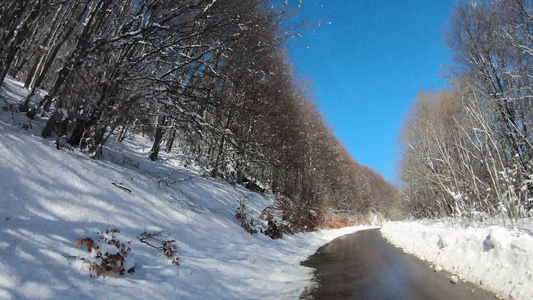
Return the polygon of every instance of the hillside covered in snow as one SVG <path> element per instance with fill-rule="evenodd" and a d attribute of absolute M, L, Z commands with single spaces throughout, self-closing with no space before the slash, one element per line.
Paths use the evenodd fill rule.
<path fill-rule="evenodd" d="M 0 299 L 58 299 L 87 298 L 110 299 L 138 298 L 147 299 L 214 299 L 260 298 L 265 299 L 297 298 L 312 277 L 311 269 L 299 265 L 321 245 L 340 235 L 358 230 L 363 227 L 299 234 L 274 240 L 260 233 L 252 235 L 244 230 L 235 215 L 241 203 L 245 204 L 247 216 L 253 216 L 259 229 L 265 222 L 257 219 L 262 210 L 273 203 L 273 195 L 253 192 L 240 186 L 203 176 L 201 168 L 182 166 L 191 162 L 176 151 L 164 155 L 163 161 L 153 162 L 146 157 L 150 147 L 147 140 L 137 135 L 128 137 L 123 143 L 110 143 L 99 160 L 92 159 L 72 148 L 56 149 L 55 139 L 41 139 L 39 131 L 43 121 L 33 121 L 8 109 L 14 100 L 25 92 L 16 81 L 9 79 L 0 94 L 0 256 Z M 105 274 L 90 263 L 101 262 L 105 254 L 124 253 L 124 274 Z M 168 258 L 163 243 L 177 246 Z M 95 242 L 88 252 L 88 238 Z"/>

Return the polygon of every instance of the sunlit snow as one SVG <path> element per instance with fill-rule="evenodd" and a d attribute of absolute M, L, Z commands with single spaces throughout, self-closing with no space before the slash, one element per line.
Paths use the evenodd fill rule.
<path fill-rule="evenodd" d="M 32 121 L 30 130 L 21 129 L 31 123 L 27 118 L 3 109 L 0 112 L 0 299 L 64 299 L 83 298 L 106 299 L 296 299 L 311 279 L 313 270 L 299 265 L 320 246 L 339 236 L 365 227 L 356 227 L 288 236 L 277 241 L 261 234 L 252 235 L 244 231 L 235 217 L 235 211 L 241 200 L 257 218 L 262 209 L 272 203 L 273 197 L 252 192 L 244 188 L 202 176 L 202 170 L 193 166 L 178 153 L 163 154 L 162 162 L 151 162 L 147 157 L 151 142 L 139 136 L 132 136 L 121 144 L 112 141 L 104 150 L 104 159 L 94 160 L 74 150 L 56 150 L 53 138 L 44 140 L 39 135 L 43 120 Z M 136 271 L 131 275 L 90 278 L 87 264 L 81 259 L 89 254 L 84 247 L 74 244 L 81 238 L 96 238 L 98 230 L 119 228 L 121 242 L 132 241 L 128 262 L 136 265 Z M 177 242 L 180 266 L 175 266 L 159 252 L 139 242 L 138 238 L 141 233 L 162 231 Z M 8 78 L 0 92 L 0 108 L 8 106 L 26 95 L 20 84 Z"/>

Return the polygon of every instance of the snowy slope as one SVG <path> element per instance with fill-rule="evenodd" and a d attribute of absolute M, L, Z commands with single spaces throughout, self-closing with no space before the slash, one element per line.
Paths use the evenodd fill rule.
<path fill-rule="evenodd" d="M 405 222 L 389 222 L 383 225 L 381 231 L 384 237 L 394 244 L 435 266 L 439 265 L 446 270 L 496 293 L 504 298 L 515 299 L 533 299 L 533 220 L 525 219 L 520 221 L 511 228 L 501 225 L 484 223 L 480 225 L 460 226 L 455 221 L 432 221 L 428 220 Z"/>
<path fill-rule="evenodd" d="M 362 229 L 358 227 L 290 236 L 280 240 L 273 240 L 261 234 L 251 235 L 244 231 L 235 217 L 235 211 L 242 200 L 256 217 L 263 208 L 272 203 L 272 196 L 264 196 L 224 182 L 201 176 L 200 172 L 177 167 L 184 164 L 177 154 L 165 154 L 164 162 L 151 162 L 146 158 L 150 142 L 138 136 L 131 137 L 122 144 L 112 143 L 103 151 L 105 159 L 93 160 L 74 150 L 55 150 L 54 140 L 43 140 L 39 135 L 43 120 L 31 122 L 24 117 L 2 109 L 25 94 L 19 83 L 9 79 L 0 92 L 0 200 L 0 298 L 57 299 L 87 298 L 110 299 L 295 299 L 309 282 L 312 270 L 298 265 L 320 246 L 341 235 Z M 83 245 L 74 244 L 81 238 L 98 238 L 97 232 L 114 228 L 121 230 L 117 237 L 123 242 L 131 241 L 131 250 L 126 260 L 127 266 L 136 266 L 135 273 L 117 276 L 89 278 L 88 264 L 81 258 L 92 258 Z M 140 242 L 137 238 L 144 232 L 163 232 L 176 241 L 180 266 L 176 266 L 160 252 Z"/>

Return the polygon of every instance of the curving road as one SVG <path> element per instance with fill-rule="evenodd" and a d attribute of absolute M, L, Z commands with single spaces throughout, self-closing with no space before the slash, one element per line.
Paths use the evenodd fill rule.
<path fill-rule="evenodd" d="M 462 283 L 454 284 L 450 282 L 450 273 L 444 271 L 437 273 L 430 269 L 427 264 L 387 243 L 377 228 L 343 236 L 322 247 L 302 265 L 315 268 L 313 281 L 300 298 L 305 299 L 445 299 L 497 299 L 494 295 L 469 283 Z"/>

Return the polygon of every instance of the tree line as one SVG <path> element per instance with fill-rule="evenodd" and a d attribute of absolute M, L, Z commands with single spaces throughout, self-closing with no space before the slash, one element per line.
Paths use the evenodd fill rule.
<path fill-rule="evenodd" d="M 495 1 L 461 1 L 456 4 L 447 34 L 447 41 L 454 54 L 455 64 L 451 70 L 452 86 L 446 90 L 432 93 L 420 92 L 406 121 L 403 136 L 406 145 L 401 165 L 401 175 L 407 208 L 416 217 L 444 217 L 451 216 L 459 218 L 482 219 L 493 216 L 504 216 L 512 218 L 533 217 L 533 90 L 533 6 L 530 0 L 499 0 Z"/>
<path fill-rule="evenodd" d="M 289 61 L 286 41 L 298 28 L 289 28 L 289 20 L 296 12 L 289 6 L 266 0 L 185 0 L 181 1 L 159 0 L 4 0 L 0 9 L 0 84 L 8 75 L 23 82 L 30 94 L 18 104 L 17 109 L 31 118 L 41 116 L 49 118 L 42 132 L 43 137 L 56 136 L 58 149 L 63 141 L 95 157 L 99 157 L 105 144 L 111 137 L 121 141 L 130 133 L 142 133 L 154 142 L 148 158 L 157 161 L 160 151 L 170 151 L 177 146 L 191 154 L 207 161 L 211 176 L 238 183 L 257 181 L 262 182 L 273 192 L 289 197 L 300 210 L 307 212 L 326 207 L 330 210 L 364 214 L 372 210 L 388 213 L 397 201 L 397 191 L 379 175 L 356 162 L 335 137 L 307 92 L 305 81 L 293 70 Z M 48 93 L 42 99 L 35 96 L 39 89 Z"/>

